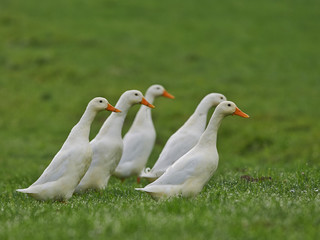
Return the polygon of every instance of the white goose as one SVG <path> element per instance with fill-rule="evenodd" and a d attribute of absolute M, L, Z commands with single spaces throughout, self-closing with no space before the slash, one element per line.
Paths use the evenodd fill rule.
<path fill-rule="evenodd" d="M 218 105 L 213 114 L 206 129 L 203 133 L 198 143 L 188 152 L 176 161 L 173 165 L 168 168 L 164 174 L 152 183 L 142 188 L 137 188 L 135 189 L 149 193 L 153 198 L 157 199 L 180 195 L 184 197 L 191 197 L 196 195 L 201 191 L 203 187 L 210 179 L 218 167 L 218 162 L 219 158 L 216 146 L 217 132 L 223 118 L 229 115 L 238 115 L 247 119 L 249 116 L 243 112 L 231 101 L 225 101 Z"/>
<path fill-rule="evenodd" d="M 123 142 L 123 153 L 120 161 L 113 175 L 123 180 L 131 176 L 138 176 L 145 167 L 148 159 L 154 146 L 155 141 L 156 137 L 156 132 L 152 120 L 151 109 L 145 106 L 141 106 L 135 118 L 131 127 L 124 137 Z M 173 99 L 175 97 L 170 94 L 165 90 L 163 86 L 159 85 L 152 85 L 147 89 L 145 96 L 148 102 L 152 104 L 155 98 L 162 96 Z M 139 177 L 138 180 L 139 183 Z"/>
<path fill-rule="evenodd" d="M 117 103 L 115 108 L 121 109 L 122 113 L 114 114 L 112 113 L 104 123 L 96 137 L 90 142 L 93 152 L 92 162 L 88 170 L 80 182 L 75 191 L 78 192 L 82 192 L 91 189 L 101 190 L 106 188 L 109 179 L 118 164 L 122 154 L 123 146 L 123 142 L 121 134 L 124 121 L 128 111 L 134 104 L 143 104 L 154 109 L 154 106 L 145 99 L 140 91 L 134 90 L 130 90 L 123 93 Z"/>
<path fill-rule="evenodd" d="M 195 146 L 204 130 L 206 125 L 207 119 L 207 114 L 211 107 L 215 107 L 221 102 L 227 100 L 225 96 L 219 93 L 212 93 L 205 96 L 201 101 L 197 107 L 195 111 L 183 125 L 169 138 L 152 169 L 149 172 L 148 169 L 141 174 L 140 177 L 148 179 L 150 182 L 153 181 L 162 175 L 166 170 L 171 165 L 182 156 Z"/>
<path fill-rule="evenodd" d="M 92 159 L 92 150 L 89 141 L 90 126 L 97 113 L 105 109 L 110 111 L 119 112 L 119 110 L 110 105 L 106 99 L 101 97 L 97 97 L 90 101 L 83 115 L 78 123 L 74 126 L 59 152 L 55 156 L 49 165 L 38 179 L 38 180 L 29 187 L 25 189 L 17 189 L 18 192 L 26 193 L 34 198 L 38 200 L 68 200 L 72 195 L 76 187 L 87 170 Z"/>

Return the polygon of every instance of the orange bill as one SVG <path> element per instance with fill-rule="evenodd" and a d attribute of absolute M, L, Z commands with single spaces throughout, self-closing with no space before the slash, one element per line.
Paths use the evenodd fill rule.
<path fill-rule="evenodd" d="M 106 109 L 106 110 L 116 112 L 122 112 L 120 110 L 114 107 L 110 104 L 108 102 L 108 105 Z"/>
<path fill-rule="evenodd" d="M 162 96 L 172 99 L 176 98 L 175 97 L 169 93 L 168 93 L 165 89 L 162 95 Z"/>
<path fill-rule="evenodd" d="M 155 108 L 155 106 L 151 104 L 143 97 L 141 102 L 139 103 L 145 105 L 151 108 Z"/>
<path fill-rule="evenodd" d="M 249 115 L 248 115 L 240 110 L 237 106 L 236 109 L 234 113 L 231 115 L 237 115 L 245 118 L 249 118 Z"/>

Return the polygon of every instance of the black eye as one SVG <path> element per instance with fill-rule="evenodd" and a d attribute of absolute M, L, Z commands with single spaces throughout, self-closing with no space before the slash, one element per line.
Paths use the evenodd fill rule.
<path fill-rule="evenodd" d="M 104 101 L 101 100 L 98 102 L 102 103 Z"/>
<path fill-rule="evenodd" d="M 159 88 L 161 87 L 157 87 L 157 90 L 161 89 Z"/>
<path fill-rule="evenodd" d="M 223 99 L 222 95 L 220 98 L 221 99 Z"/>
<path fill-rule="evenodd" d="M 138 93 L 135 93 L 135 96 L 138 96 Z"/>
<path fill-rule="evenodd" d="M 228 104 L 229 108 L 231 105 L 232 104 Z"/>

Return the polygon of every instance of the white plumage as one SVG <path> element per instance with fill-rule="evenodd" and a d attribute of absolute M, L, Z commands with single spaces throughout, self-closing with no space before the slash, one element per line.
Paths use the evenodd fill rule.
<path fill-rule="evenodd" d="M 115 107 L 119 109 L 123 112 L 116 114 L 112 113 L 104 123 L 96 137 L 90 142 L 93 152 L 92 162 L 88 170 L 80 182 L 75 191 L 78 192 L 82 192 L 91 189 L 103 190 L 107 185 L 109 179 L 118 164 L 122 154 L 123 146 L 123 142 L 121 133 L 124 121 L 128 111 L 134 104 L 140 103 L 153 108 L 155 107 L 147 102 L 140 91 L 134 90 L 129 90 L 122 94 Z"/>
<path fill-rule="evenodd" d="M 216 107 L 221 101 L 226 101 L 226 97 L 224 95 L 217 93 L 212 93 L 205 96 L 202 100 L 197 107 L 195 111 L 183 125 L 169 138 L 152 169 L 149 171 L 145 171 L 141 173 L 141 177 L 153 181 L 162 175 L 166 170 L 170 166 L 177 160 L 195 146 L 204 130 L 206 125 L 207 119 L 207 114 L 211 107 Z"/>
<path fill-rule="evenodd" d="M 121 179 L 127 178 L 131 176 L 139 176 L 142 170 L 144 169 L 148 159 L 154 146 L 155 141 L 156 137 L 156 132 L 152 120 L 151 109 L 145 106 L 141 106 L 135 118 L 131 127 L 124 137 L 123 142 L 123 153 L 120 161 L 114 173 L 115 176 Z M 148 102 L 152 104 L 155 98 L 162 96 L 170 98 L 175 98 L 165 90 L 163 86 L 159 85 L 153 85 L 148 88 L 145 96 Z"/>
<path fill-rule="evenodd" d="M 223 118 L 228 115 L 235 114 L 246 118 L 250 117 L 238 109 L 234 103 L 229 101 L 226 101 L 219 104 L 215 110 L 206 129 L 203 133 L 198 143 L 188 152 L 176 161 L 173 165 L 169 167 L 163 175 L 153 182 L 143 188 L 135 188 L 138 190 L 146 192 L 156 199 L 180 195 L 184 197 L 191 197 L 196 195 L 201 191 L 203 187 L 210 179 L 218 166 L 219 156 L 216 147 L 217 132 Z"/>
<path fill-rule="evenodd" d="M 90 101 L 83 115 L 80 120 L 72 129 L 68 137 L 59 152 L 55 156 L 49 165 L 38 179 L 38 180 L 29 187 L 25 189 L 16 189 L 20 192 L 26 193 L 38 200 L 68 200 L 72 195 L 81 178 L 83 177 L 89 166 L 92 158 L 92 150 L 89 143 L 89 136 L 91 123 L 98 112 L 105 109 L 113 111 L 119 111 L 111 106 L 105 98 L 97 97 Z"/>

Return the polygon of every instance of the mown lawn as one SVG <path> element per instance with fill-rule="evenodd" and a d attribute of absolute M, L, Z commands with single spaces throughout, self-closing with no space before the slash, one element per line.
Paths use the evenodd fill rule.
<path fill-rule="evenodd" d="M 154 1 L 140 0 L 135 1 L 97 0 L 42 1 L 0 0 L 0 7 L 0 239 L 179 239 L 320 239 L 320 213 L 320 121 L 319 101 L 320 85 L 320 24 L 319 3 L 315 0 L 254 1 L 250 0 L 209 1 L 171 0 Z M 153 117 L 157 133 L 157 141 L 148 165 L 152 166 L 169 136 L 188 118 L 204 95 L 211 92 L 220 92 L 233 101 L 252 118 L 227 117 L 223 122 L 218 135 L 219 169 L 205 188 L 194 200 L 179 198 L 156 202 L 147 195 L 133 189 L 138 186 L 133 178 L 121 184 L 117 179 L 111 179 L 108 189 L 104 192 L 73 196 L 67 203 L 38 202 L 14 190 L 18 188 L 26 187 L 36 180 L 61 146 L 73 125 L 77 122 L 89 101 L 96 96 L 104 96 L 114 105 L 121 93 L 128 89 L 138 89 L 143 92 L 153 83 L 163 84 L 168 91 L 176 96 L 176 100 L 156 99 Z M 109 113 L 99 113 L 92 126 L 92 139 Z M 123 133 L 129 128 L 138 106 L 129 112 Z"/>

